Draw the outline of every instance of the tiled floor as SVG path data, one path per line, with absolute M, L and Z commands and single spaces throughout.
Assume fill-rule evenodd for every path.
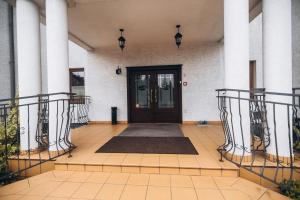
M 174 154 L 170 155 L 162 154 L 124 154 L 120 153 L 116 154 L 104 153 L 93 153 L 112 137 L 118 134 L 128 126 L 124 124 L 113 126 L 106 124 L 94 124 L 72 130 L 72 142 L 78 147 L 72 152 L 73 157 L 69 158 L 65 156 L 58 158 L 56 162 L 56 169 L 71 170 L 101 171 L 128 172 L 137 172 L 141 173 L 145 172 L 168 173 L 179 173 L 189 175 L 200 175 L 202 170 L 203 174 L 212 175 L 222 175 L 222 170 L 224 171 L 224 175 L 230 175 L 231 174 L 236 176 L 238 168 L 233 164 L 227 161 L 223 162 L 219 162 L 219 155 L 216 149 L 223 142 L 222 137 L 222 131 L 220 126 L 210 126 L 180 125 L 185 136 L 189 137 L 199 154 L 200 155 L 178 155 Z
M 0 188 L 0 200 L 26 199 L 33 200 L 54 200 L 79 199 L 124 200 L 198 200 L 254 200 L 258 199 L 263 200 L 282 200 L 287 199 L 284 196 L 241 178 L 233 177 L 190 176 L 178 175 L 141 174 L 127 173 L 91 172 L 61 171 L 54 170 L 34 177 L 5 186 Z

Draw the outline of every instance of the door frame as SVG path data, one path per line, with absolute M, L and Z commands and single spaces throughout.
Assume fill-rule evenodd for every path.
M 172 65 L 163 65 L 143 66 L 130 66 L 126 67 L 127 85 L 127 111 L 128 123 L 132 123 L 131 114 L 131 98 L 129 84 L 129 79 L 130 73 L 134 72 L 135 71 L 141 71 L 139 72 L 146 71 L 166 70 L 177 70 L 179 75 L 178 80 L 179 78 L 179 93 L 178 98 L 179 108 L 179 123 L 182 123 L 182 64 L 176 64 Z

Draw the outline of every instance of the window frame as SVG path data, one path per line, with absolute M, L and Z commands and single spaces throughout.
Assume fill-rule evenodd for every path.
M 72 93 L 72 73 L 75 72 L 84 72 L 84 91 L 85 89 L 85 72 L 84 68 L 69 68 L 69 83 L 70 93 Z M 82 98 L 74 99 L 72 98 L 70 99 L 70 103 L 73 104 L 85 104 L 85 99 L 84 97 Z

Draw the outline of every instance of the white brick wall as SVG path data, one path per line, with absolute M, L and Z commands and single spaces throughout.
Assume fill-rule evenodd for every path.
M 184 44 L 178 51 L 175 45 L 171 46 L 158 45 L 152 46 L 145 46 L 138 48 L 126 49 L 125 55 L 121 58 L 121 50 L 117 48 L 111 49 L 99 49 L 94 52 L 88 52 L 88 63 L 86 71 L 86 93 L 92 97 L 92 104 L 90 110 L 90 119 L 94 121 L 106 121 L 110 120 L 110 106 L 116 106 L 119 108 L 118 113 L 118 120 L 127 120 L 127 93 L 126 70 L 123 66 L 137 66 L 183 64 L 182 73 L 182 81 L 188 83 L 186 87 L 182 86 L 183 120 L 219 120 L 216 94 L 214 90 L 223 87 L 223 44 L 215 44 L 198 45 Z M 115 69 L 121 63 L 122 69 L 122 75 L 115 75 Z

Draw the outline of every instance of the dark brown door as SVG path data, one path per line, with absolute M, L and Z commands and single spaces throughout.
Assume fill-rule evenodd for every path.
M 128 68 L 128 100 L 129 122 L 136 123 L 181 123 L 181 89 L 180 78 L 181 70 L 179 66 L 169 66 L 167 67 L 156 67 Z

